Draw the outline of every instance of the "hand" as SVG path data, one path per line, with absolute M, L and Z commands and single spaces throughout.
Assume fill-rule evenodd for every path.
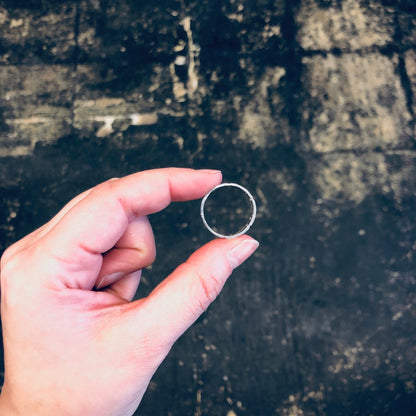
M 105 182 L 75 198 L 49 222 L 9 248 L 1 259 L 1 305 L 5 358 L 5 382 L 0 397 L 0 415 L 63 416 L 126 416 L 134 413 L 154 373 L 178 337 L 189 327 L 217 296 L 232 271 L 255 251 L 259 243 L 247 236 L 212 241 L 198 250 L 168 277 L 146 298 L 131 302 L 140 281 L 141 269 L 151 264 L 155 257 L 154 237 L 146 215 L 162 210 L 172 201 L 184 201 L 201 197 L 222 181 L 220 172 L 170 168 L 143 172 Z

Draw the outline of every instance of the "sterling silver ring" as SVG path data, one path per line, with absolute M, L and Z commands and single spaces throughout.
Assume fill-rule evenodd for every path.
M 255 221 L 257 209 L 255 201 L 253 197 L 249 191 L 241 185 L 234 183 L 223 183 L 213 188 L 209 193 L 207 193 L 204 197 L 201 202 L 200 211 L 201 218 L 204 225 L 211 233 L 220 238 L 234 238 L 246 233 Z M 241 230 L 234 234 L 229 235 L 225 235 L 218 232 L 213 229 L 207 222 L 205 216 L 205 204 L 207 200 L 213 192 L 222 187 L 235 187 L 241 189 L 248 197 L 250 201 L 252 210 L 250 218 L 248 223 Z

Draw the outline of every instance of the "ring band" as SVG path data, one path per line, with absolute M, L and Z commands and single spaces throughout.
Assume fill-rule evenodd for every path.
M 209 193 L 207 193 L 204 197 L 201 202 L 200 211 L 201 218 L 204 225 L 211 233 L 220 238 L 234 238 L 246 233 L 255 221 L 257 209 L 255 201 L 253 197 L 249 191 L 241 185 L 234 183 L 223 183 L 213 188 Z M 234 234 L 226 235 L 219 233 L 212 228 L 207 222 L 205 218 L 205 204 L 210 195 L 216 190 L 223 187 L 235 187 L 240 189 L 247 195 L 249 199 L 251 204 L 252 210 L 251 216 L 249 222 L 245 225 L 243 229 Z

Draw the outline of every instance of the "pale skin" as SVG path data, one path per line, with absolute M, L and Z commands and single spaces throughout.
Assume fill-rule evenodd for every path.
M 141 270 L 153 262 L 156 254 L 153 233 L 146 215 L 161 211 L 172 201 L 185 201 L 202 197 L 222 180 L 221 172 L 215 171 L 169 168 L 138 173 L 119 179 L 113 179 L 88 190 L 71 201 L 50 221 L 6 250 L 1 260 L 1 306 L 5 359 L 5 381 L 0 397 L 0 415 L 11 416 L 130 416 L 136 410 L 153 375 L 173 344 L 206 309 L 220 292 L 231 273 L 257 249 L 258 243 L 246 234 L 234 239 L 217 239 L 203 246 L 160 283 L 148 297 L 132 302 L 140 281 Z

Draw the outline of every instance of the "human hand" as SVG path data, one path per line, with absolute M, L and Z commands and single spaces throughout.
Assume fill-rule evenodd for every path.
M 151 264 L 155 257 L 154 237 L 146 215 L 162 210 L 172 201 L 184 201 L 201 197 L 222 181 L 220 172 L 170 168 L 143 172 L 105 182 L 80 195 L 70 202 L 50 221 L 6 250 L 1 260 L 1 311 L 5 357 L 5 381 L 0 397 L 0 415 L 63 416 L 131 416 L 140 402 L 151 378 L 177 338 L 192 324 L 217 296 L 232 271 L 254 252 L 259 243 L 247 236 L 212 241 L 198 250 L 159 285 L 148 297 L 131 302 L 140 281 L 141 269 Z

